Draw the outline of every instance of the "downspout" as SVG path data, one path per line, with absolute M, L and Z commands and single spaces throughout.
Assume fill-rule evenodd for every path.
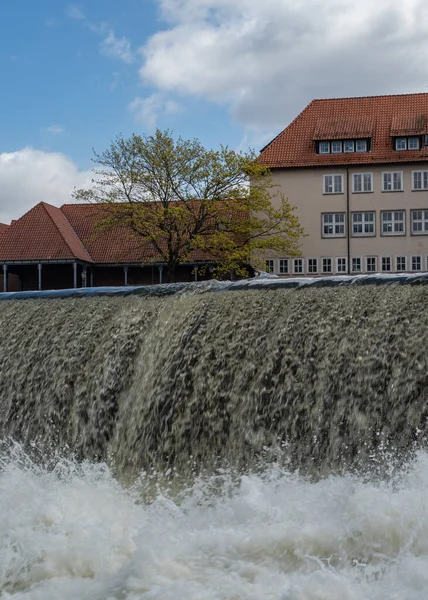
M 347 271 L 349 276 L 351 273 L 351 261 L 350 250 L 351 233 L 350 210 L 350 204 L 349 173 L 349 169 L 347 166 L 346 171 L 346 211 L 347 233 Z

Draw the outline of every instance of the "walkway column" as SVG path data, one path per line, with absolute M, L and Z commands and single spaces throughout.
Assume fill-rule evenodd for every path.
M 85 265 L 82 270 L 82 287 L 86 288 L 87 286 L 87 268 Z
M 162 284 L 163 280 L 163 265 L 159 265 L 158 267 L 159 271 L 159 283 Z
M 8 281 L 7 268 L 8 268 L 7 264 L 3 264 L 3 291 L 6 292 L 8 291 Z
M 42 263 L 38 263 L 38 290 L 41 291 L 42 289 Z
M 194 270 L 194 277 L 196 283 L 198 280 L 198 267 L 199 266 L 195 265 Z
M 73 264 L 73 272 L 74 288 L 77 288 L 77 264 L 75 261 Z
M 94 286 L 93 279 L 93 266 L 90 270 L 90 287 L 92 288 Z
M 128 266 L 125 266 L 124 269 L 124 285 L 127 286 L 128 284 Z

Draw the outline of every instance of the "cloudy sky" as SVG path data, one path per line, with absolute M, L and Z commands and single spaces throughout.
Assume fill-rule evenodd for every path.
M 2 80 L 0 107 L 0 221 L 9 222 L 42 199 L 57 205 L 69 201 L 72 188 L 89 184 L 92 148 L 104 150 L 117 133 L 152 132 L 155 127 L 170 128 L 185 138 L 198 137 L 206 146 L 215 147 L 222 143 L 234 148 L 261 147 L 289 123 L 312 98 L 428 91 L 428 2 L 424 0 L 237 0 L 80 0 L 74 4 L 62 0 L 15 0 L 0 7 L 0 60 Z

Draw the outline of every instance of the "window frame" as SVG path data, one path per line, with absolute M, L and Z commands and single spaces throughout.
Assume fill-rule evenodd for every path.
M 340 257 L 336 257 L 336 274 L 348 274 L 349 271 L 348 266 L 348 262 L 347 257 L 342 257 L 344 256 Z M 346 270 L 339 270 L 339 260 L 340 260 L 344 261 L 345 269 Z
M 402 255 L 398 256 L 399 255 L 395 256 L 395 271 L 400 273 L 403 272 L 407 272 L 408 270 L 407 265 L 408 267 L 408 262 L 407 257 L 406 255 Z M 398 268 L 398 260 L 404 258 L 404 264 L 405 268 L 402 270 Z
M 326 212 L 321 213 L 321 237 L 325 239 L 338 238 L 345 238 L 347 234 L 346 211 L 339 211 L 337 212 Z M 329 234 L 324 234 L 324 228 L 325 224 L 324 221 L 324 217 L 328 215 L 343 215 L 343 226 L 344 229 L 343 234 L 335 234 L 337 233 Z M 332 224 L 335 229 L 336 224 L 336 220 L 335 218 Z M 338 225 L 342 223 L 338 222 Z M 329 225 L 329 223 L 326 224 Z
M 428 191 L 428 174 L 428 170 L 412 170 L 411 174 L 412 180 L 412 191 L 417 192 L 419 192 Z M 417 173 L 421 173 L 421 181 L 422 187 L 420 188 L 416 188 L 415 185 L 415 174 Z M 427 186 L 425 187 L 424 188 L 425 175 L 426 173 L 426 180 Z
M 348 139 L 343 141 L 343 153 L 355 153 L 355 140 L 353 139 Z M 352 150 L 347 150 L 345 149 L 346 145 L 347 144 L 352 144 Z
M 382 171 L 382 192 L 385 193 L 394 193 L 403 192 L 404 190 L 404 172 L 402 171 Z M 394 174 L 398 174 L 399 172 L 401 179 L 401 188 L 399 189 L 385 189 L 385 175 L 391 175 L 392 177 L 392 185 L 394 182 Z
M 407 138 L 408 137 L 398 137 L 394 138 L 394 150 L 397 151 L 405 151 L 408 149 Z M 400 142 L 404 142 L 404 147 L 400 148 L 398 147 L 398 143 Z
M 423 255 L 410 255 L 410 271 L 413 272 L 422 272 L 422 259 Z M 418 269 L 416 268 L 415 270 L 413 267 L 413 259 L 415 258 L 419 258 L 420 260 L 420 268 Z
M 418 232 L 414 232 L 413 229 L 413 213 L 416 212 L 422 212 L 424 217 L 420 220 L 418 219 L 417 221 L 422 221 L 422 225 L 428 224 L 428 218 L 425 218 L 424 213 L 428 213 L 428 208 L 413 208 L 415 209 L 410 209 L 410 232 L 411 236 L 421 236 L 428 235 L 428 229 Z
M 318 257 L 308 257 L 307 259 L 306 257 L 307 273 L 308 275 L 313 274 L 319 274 L 319 264 Z M 311 261 L 315 261 L 316 270 L 315 271 L 311 271 L 310 268 L 310 266 L 309 262 Z
M 362 194 L 373 193 L 374 191 L 374 176 L 373 172 L 359 172 L 357 173 L 352 173 L 352 193 L 355 194 Z M 359 176 L 363 179 L 361 180 L 362 186 L 362 190 L 358 192 L 355 188 L 355 177 Z M 370 176 L 371 188 L 370 190 L 364 190 L 364 177 L 366 176 Z
M 385 209 L 380 211 L 380 233 L 381 237 L 405 236 L 407 235 L 406 230 L 407 225 L 406 220 L 406 209 L 397 209 L 389 210 Z M 388 213 L 392 213 L 393 215 L 398 212 L 403 212 L 403 232 L 383 232 L 383 214 Z M 395 220 L 393 217 L 392 222 L 395 226 Z M 397 220 L 397 222 L 401 222 L 401 220 Z
M 320 141 L 318 144 L 318 152 L 320 155 L 324 155 L 332 153 L 331 152 L 331 148 L 330 141 Z M 327 144 L 328 148 L 328 150 L 326 151 L 322 151 L 322 144 Z
M 381 256 L 380 259 L 380 271 L 383 273 L 390 273 L 393 271 L 392 267 L 393 263 L 392 256 L 388 255 L 384 256 Z M 384 260 L 389 260 L 389 270 L 385 270 L 383 267 L 383 264 Z
M 328 173 L 323 175 L 323 195 L 343 195 L 344 193 L 344 177 L 343 173 Z M 326 181 L 327 177 L 332 177 L 332 192 L 326 191 Z M 340 192 L 336 191 L 335 190 L 335 177 L 340 177 L 341 179 L 341 190 Z
M 354 273 L 362 273 L 362 258 L 361 256 L 353 257 L 355 256 L 351 257 L 351 274 Z M 356 261 L 359 260 L 360 267 L 358 271 L 354 270 L 354 261 Z
M 376 256 L 366 256 L 365 259 L 365 272 L 368 273 L 377 273 L 378 271 L 378 257 Z M 369 258 L 370 260 L 374 260 L 374 264 L 375 268 L 374 271 L 369 270 L 368 267 L 368 262 Z
M 407 139 L 407 150 L 412 151 L 416 150 L 420 150 L 420 138 L 417 136 L 409 136 Z M 416 140 L 417 142 L 417 147 L 413 148 L 410 147 L 410 141 L 412 140 Z
M 355 152 L 357 153 L 361 153 L 368 152 L 368 143 L 367 139 L 359 139 L 355 140 Z M 358 144 L 360 143 L 364 143 L 364 150 L 359 150 L 358 148 Z
M 283 259 L 278 259 L 278 274 L 281 275 L 290 275 L 290 259 L 288 258 L 281 258 Z M 281 269 L 281 262 L 286 262 L 287 264 L 287 272 L 282 272 Z
M 265 264 L 266 272 L 269 273 L 275 274 L 275 259 L 265 259 L 266 265 Z M 271 263 L 272 263 L 272 270 L 270 270 L 270 265 L 268 268 L 268 262 Z
M 376 211 L 351 211 L 351 237 L 376 237 Z M 363 219 L 361 222 L 363 230 L 366 224 L 365 215 L 369 214 L 373 214 L 373 221 L 366 221 L 373 224 L 373 233 L 365 233 L 364 231 L 361 233 L 354 233 L 354 221 L 353 217 L 357 214 L 363 214 Z
M 300 257 L 295 257 L 297 258 L 293 258 L 292 263 L 292 274 L 295 275 L 304 275 L 305 273 L 305 259 Z M 296 262 L 298 261 L 302 261 L 302 270 L 300 271 L 296 271 Z
M 330 143 L 330 148 L 331 154 L 342 154 L 343 152 L 343 141 L 341 140 L 332 140 Z M 340 145 L 340 149 L 339 151 L 333 150 L 333 146 L 334 144 L 338 144 Z
M 334 273 L 333 264 L 333 258 L 331 257 L 321 257 L 320 261 L 321 273 L 324 274 L 330 274 Z M 330 262 L 330 270 L 325 270 L 324 267 L 324 262 L 325 260 L 329 260 Z

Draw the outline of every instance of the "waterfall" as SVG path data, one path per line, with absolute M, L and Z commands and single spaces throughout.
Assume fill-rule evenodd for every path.
M 424 445 L 427 432 L 428 322 L 428 286 L 395 284 L 325 286 L 277 282 L 228 285 L 211 284 L 119 291 L 17 295 L 0 302 L 0 597 L 10 600 L 331 600 L 425 600 L 428 581 L 428 453 Z
M 72 451 L 77 458 L 107 462 L 119 473 L 151 468 L 210 469 L 222 463 L 245 469 L 267 455 L 310 473 L 323 474 L 364 467 L 378 450 L 391 447 L 400 458 L 424 438 L 427 429 L 428 335 L 428 286 L 366 285 L 362 286 L 191 292 L 180 292 L 171 296 L 129 296 L 12 300 L 1 303 L 0 324 L 0 434 L 28 445 Z

